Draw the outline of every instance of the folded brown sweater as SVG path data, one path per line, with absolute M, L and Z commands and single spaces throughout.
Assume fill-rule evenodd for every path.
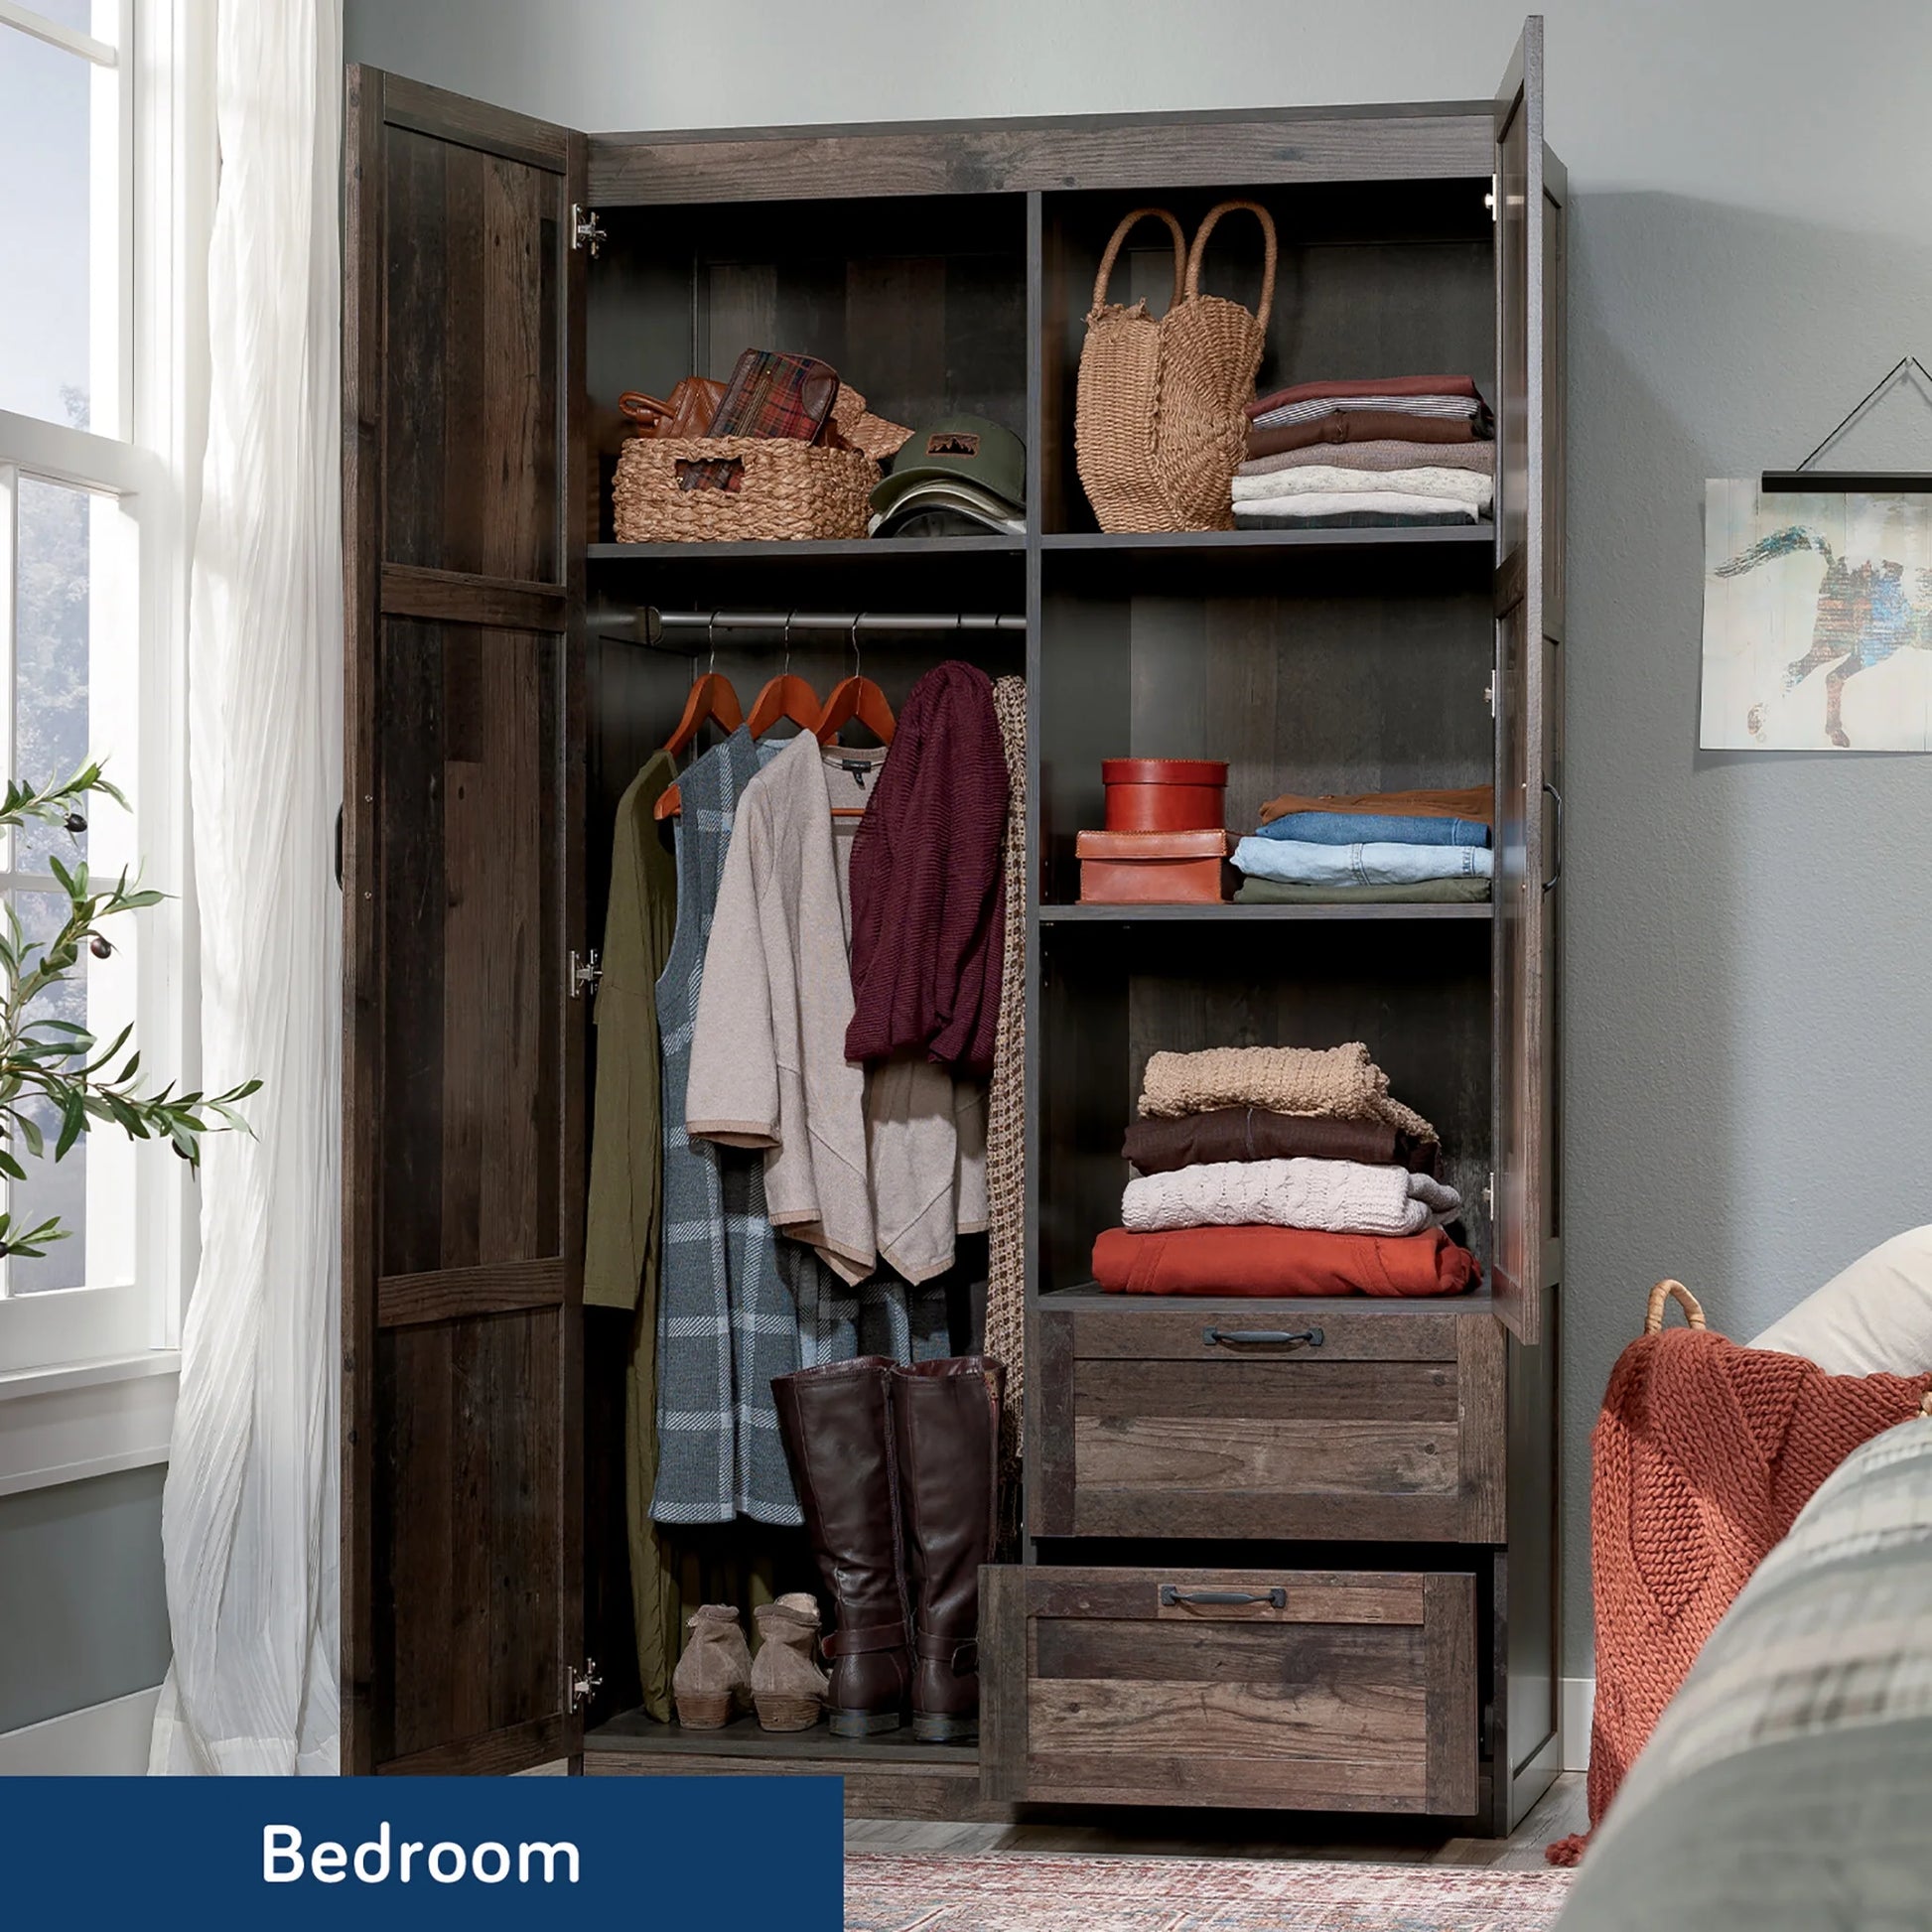
M 1264 803 L 1259 814 L 1263 824 L 1293 813 L 1311 812 L 1465 818 L 1493 825 L 1493 788 L 1485 785 L 1458 789 L 1418 790 L 1358 795 L 1322 795 L 1283 794 Z
M 1246 456 L 1253 459 L 1324 444 L 1355 444 L 1394 439 L 1441 445 L 1468 444 L 1478 440 L 1472 418 L 1431 418 L 1393 410 L 1338 410 L 1313 421 L 1262 428 L 1251 424 L 1247 433 Z
M 1389 1122 L 1275 1113 L 1254 1107 L 1233 1107 L 1172 1119 L 1137 1120 L 1126 1129 L 1123 1157 L 1143 1174 L 1170 1173 L 1186 1167 L 1220 1163 L 1302 1158 L 1351 1161 L 1375 1165 L 1396 1165 L 1431 1176 L 1438 1173 L 1440 1145 L 1401 1132 Z
M 1366 1046 L 1359 1041 L 1328 1048 L 1269 1046 L 1215 1048 L 1194 1052 L 1158 1051 L 1148 1059 L 1138 1110 L 1143 1118 L 1172 1118 L 1248 1104 L 1279 1113 L 1383 1121 L 1424 1141 L 1441 1139 L 1425 1118 L 1390 1097 L 1388 1076 L 1370 1058 Z

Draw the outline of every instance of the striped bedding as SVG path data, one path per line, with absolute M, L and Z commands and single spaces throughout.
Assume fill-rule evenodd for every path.
M 1709 1640 L 1619 1791 L 1586 1857 L 1557 1932 L 1657 1932 L 1673 1926 L 1723 1932 L 1818 1932 L 1823 1928 L 1899 1928 L 1932 1925 L 1932 1419 L 1918 1418 L 1864 1444 L 1828 1479 L 1755 1573 Z

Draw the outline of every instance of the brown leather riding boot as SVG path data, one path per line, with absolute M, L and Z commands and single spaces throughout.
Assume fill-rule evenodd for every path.
M 835 1602 L 838 1627 L 822 1644 L 832 1665 L 826 1702 L 830 1731 L 839 1736 L 862 1736 L 900 1725 L 911 1677 L 902 1559 L 897 1453 L 891 1413 L 892 1360 L 875 1355 L 776 1376 L 771 1384 L 782 1440 L 808 1532 L 827 1590 Z
M 1004 1370 L 992 1357 L 965 1357 L 919 1363 L 893 1372 L 893 1400 L 914 1626 L 913 1725 L 915 1737 L 928 1741 L 969 1741 L 978 1735 L 979 1686 L 977 1640 L 980 1566 L 992 1558 L 997 1519 L 999 1422 Z

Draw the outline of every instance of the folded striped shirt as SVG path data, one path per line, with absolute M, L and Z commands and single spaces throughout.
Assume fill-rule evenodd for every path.
M 1406 414 L 1448 420 L 1485 420 L 1488 412 L 1479 398 L 1453 395 L 1379 395 L 1349 399 L 1315 398 L 1280 405 L 1253 419 L 1256 426 L 1263 429 L 1313 422 L 1343 410 L 1388 410 Z

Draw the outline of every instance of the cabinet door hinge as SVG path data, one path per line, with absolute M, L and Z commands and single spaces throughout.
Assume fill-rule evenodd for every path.
M 1493 1171 L 1488 1173 L 1486 1182 L 1482 1190 L 1481 1197 L 1486 1212 L 1493 1221 L 1495 1206 L 1495 1175 Z
M 1496 717 L 1496 692 L 1497 686 L 1496 675 L 1493 671 L 1491 677 L 1485 685 L 1484 695 L 1492 720 Z
M 607 236 L 596 211 L 573 203 L 571 209 L 571 247 L 573 251 L 587 248 L 592 258 L 596 259 Z
M 1480 1707 L 1478 1729 L 1478 1756 L 1485 1759 L 1492 1757 L 1495 1723 L 1495 1706 L 1486 1702 Z
M 1499 222 L 1499 198 L 1500 192 L 1499 177 L 1492 173 L 1490 190 L 1484 197 L 1484 206 L 1492 214 L 1492 224 Z
M 602 976 L 601 955 L 597 949 L 592 949 L 584 959 L 573 949 L 569 955 L 569 997 L 574 1000 L 582 997 L 587 988 L 595 995 Z
M 602 1686 L 603 1681 L 594 1658 L 587 1658 L 581 1672 L 573 1668 L 569 1672 L 568 1700 L 571 1710 L 581 1710 L 589 1704 L 595 1694 Z

